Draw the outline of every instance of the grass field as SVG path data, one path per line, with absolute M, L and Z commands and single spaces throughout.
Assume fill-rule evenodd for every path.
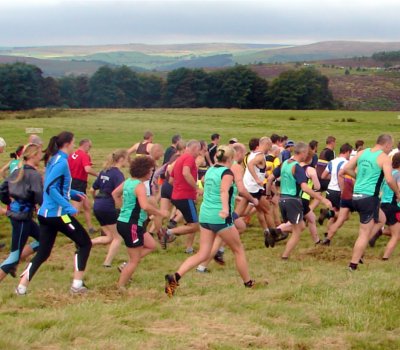
M 346 270 L 357 231 L 357 219 L 355 215 L 337 235 L 330 247 L 314 247 L 308 232 L 304 232 L 301 242 L 289 261 L 284 262 L 278 259 L 283 250 L 282 243 L 270 250 L 264 247 L 261 231 L 255 221 L 242 237 L 247 253 L 251 274 L 259 283 L 256 289 L 246 290 L 234 268 L 232 253 L 226 252 L 227 264 L 224 268 L 211 264 L 211 274 L 187 273 L 175 298 L 168 300 L 163 291 L 165 273 L 174 271 L 186 257 L 183 251 L 184 239 L 180 238 L 166 251 L 158 250 L 146 258 L 139 267 L 126 294 L 120 294 L 114 286 L 118 276 L 116 268 L 105 270 L 101 265 L 107 248 L 94 247 L 89 262 L 86 281 L 91 290 L 87 296 L 73 297 L 68 292 L 72 274 L 74 246 L 60 234 L 50 260 L 43 265 L 31 284 L 28 297 L 17 297 L 12 293 L 17 281 L 7 277 L 0 287 L 0 349 L 244 349 L 400 349 L 400 282 L 399 277 L 400 249 L 396 250 L 391 260 L 385 263 L 380 260 L 387 238 L 382 238 L 374 249 L 368 249 L 365 262 L 355 274 Z M 339 144 L 362 138 L 371 146 L 379 133 L 391 132 L 397 141 L 400 137 L 399 112 L 287 111 L 199 110 L 44 110 L 0 114 L 1 132 L 9 146 L 6 154 L 0 155 L 0 164 L 7 162 L 7 154 L 26 140 L 25 127 L 43 127 L 45 140 L 62 130 L 74 130 L 77 139 L 88 137 L 94 141 L 92 156 L 96 169 L 100 169 L 103 157 L 115 148 L 125 148 L 140 140 L 144 131 L 150 129 L 155 133 L 155 141 L 167 146 L 173 134 L 180 133 L 185 139 L 198 138 L 208 139 L 211 133 L 219 132 L 225 142 L 233 136 L 246 143 L 250 137 L 268 135 L 274 132 L 285 134 L 296 141 L 314 139 L 319 140 L 321 150 L 327 135 L 336 135 Z M 0 241 L 9 242 L 10 225 L 3 216 L 0 220 Z M 115 262 L 115 266 L 127 258 L 123 246 Z M 8 247 L 0 252 L 1 259 L 7 256 Z M 325 231 L 321 226 L 320 235 Z

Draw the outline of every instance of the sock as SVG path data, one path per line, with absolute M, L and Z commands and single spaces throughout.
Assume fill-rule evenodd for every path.
M 204 272 L 206 269 L 206 267 L 202 265 L 198 265 L 197 270 L 201 272 Z
M 167 229 L 166 232 L 167 235 L 170 236 L 172 235 L 171 229 Z
M 220 247 L 218 250 L 218 252 L 223 253 L 224 253 L 225 249 L 224 247 Z
M 177 282 L 181 279 L 181 275 L 180 274 L 176 272 L 175 274 L 175 278 Z
M 186 248 L 185 251 L 187 253 L 193 253 L 194 251 L 192 247 L 188 247 L 190 248 Z
M 359 264 L 355 263 L 350 262 L 349 266 L 352 270 L 356 270 L 358 265 Z
M 81 288 L 83 286 L 83 282 L 82 280 L 78 280 L 74 279 L 72 285 L 73 288 Z
M 18 289 L 18 293 L 21 294 L 26 294 L 27 288 L 27 287 L 21 284 L 19 284 L 17 288 Z

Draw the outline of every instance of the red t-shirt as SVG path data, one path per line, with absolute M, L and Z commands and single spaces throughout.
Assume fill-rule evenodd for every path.
M 91 166 L 92 164 L 90 156 L 82 150 L 78 149 L 73 154 L 69 155 L 68 160 L 68 162 L 72 178 L 87 182 L 88 178 L 88 174 L 85 170 L 85 166 Z
M 193 177 L 196 182 L 197 180 L 197 167 L 195 162 L 195 158 L 191 154 L 185 153 L 178 158 L 176 162 L 172 171 L 171 176 L 174 178 L 173 185 L 172 199 L 176 200 L 183 199 L 191 199 L 195 200 L 197 192 L 186 180 L 183 175 L 183 167 L 188 166 Z

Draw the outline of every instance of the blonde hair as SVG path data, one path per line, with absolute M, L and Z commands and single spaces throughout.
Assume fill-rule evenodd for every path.
M 41 147 L 41 145 L 40 145 L 32 143 L 26 145 L 21 156 L 21 157 L 23 164 L 30 159 L 36 156 L 37 154 L 42 152 Z M 12 183 L 17 183 L 21 181 L 23 179 L 24 175 L 24 168 L 23 166 L 19 168 L 19 170 L 18 174 L 16 178 Z
M 122 158 L 126 158 L 128 157 L 128 153 L 127 150 L 122 149 L 118 149 L 109 155 L 103 165 L 103 170 L 108 170 L 114 166 L 115 166 L 118 161 Z
M 218 162 L 224 163 L 228 161 L 233 159 L 235 152 L 235 151 L 232 146 L 226 145 L 223 145 L 219 146 L 216 153 L 215 158 Z

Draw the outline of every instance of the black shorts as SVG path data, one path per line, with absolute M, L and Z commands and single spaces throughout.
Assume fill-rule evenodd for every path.
M 164 181 L 161 188 L 161 198 L 167 199 L 171 200 L 172 195 L 173 187 L 168 181 Z
M 305 216 L 311 211 L 309 206 L 310 202 L 310 200 L 302 198 L 301 201 L 302 201 L 303 211 L 303 215 Z
M 383 203 L 381 206 L 381 208 L 384 213 L 386 217 L 386 223 L 388 226 L 392 226 L 399 222 L 396 216 L 396 214 L 400 212 L 400 208 L 396 205 L 395 205 L 388 203 Z
M 81 192 L 85 194 L 86 194 L 87 188 L 87 183 L 88 182 L 77 179 L 72 179 L 71 185 L 71 189 Z
M 194 200 L 190 199 L 181 199 L 177 200 L 172 200 L 172 203 L 182 214 L 186 223 L 198 223 L 198 218 L 196 206 Z
M 232 223 L 218 224 L 212 224 L 204 223 L 200 223 L 200 226 L 204 228 L 205 229 L 212 231 L 213 233 L 217 233 L 225 229 L 232 227 L 233 225 Z
M 368 224 L 372 219 L 377 223 L 379 220 L 379 213 L 380 203 L 379 198 L 375 196 L 371 196 L 359 198 L 353 196 L 353 204 L 355 211 L 359 212 L 360 220 L 360 224 Z
M 125 243 L 126 247 L 131 248 L 135 248 L 140 247 L 144 245 L 144 232 L 145 234 L 143 227 L 136 225 L 138 224 L 130 223 L 126 223 L 119 221 L 117 221 L 117 228 L 118 232 L 122 237 Z
M 266 196 L 266 190 L 264 189 L 260 189 L 258 192 L 254 193 L 250 193 L 250 194 L 252 197 L 257 199 L 258 201 L 262 196 Z
M 117 223 L 118 216 L 118 212 L 115 208 L 114 210 L 107 210 L 109 211 L 101 210 L 93 210 L 95 217 L 102 227 L 103 226 L 113 225 Z
M 354 212 L 355 211 L 353 203 L 353 200 L 351 199 L 349 200 L 345 199 L 341 199 L 340 203 L 340 207 L 342 208 L 346 208 L 350 210 L 352 212 Z
M 303 219 L 303 207 L 301 199 L 293 197 L 294 198 L 286 197 L 281 197 L 279 204 L 283 220 L 285 222 L 289 221 L 292 224 L 296 224 L 300 223 Z
M 327 190 L 328 188 L 328 187 L 330 180 L 328 179 L 319 179 L 320 183 L 320 190 L 319 188 L 318 192 L 323 192 Z
M 331 202 L 334 209 L 339 210 L 340 208 L 341 193 L 342 192 L 338 191 L 327 189 L 326 192 L 326 198 Z

